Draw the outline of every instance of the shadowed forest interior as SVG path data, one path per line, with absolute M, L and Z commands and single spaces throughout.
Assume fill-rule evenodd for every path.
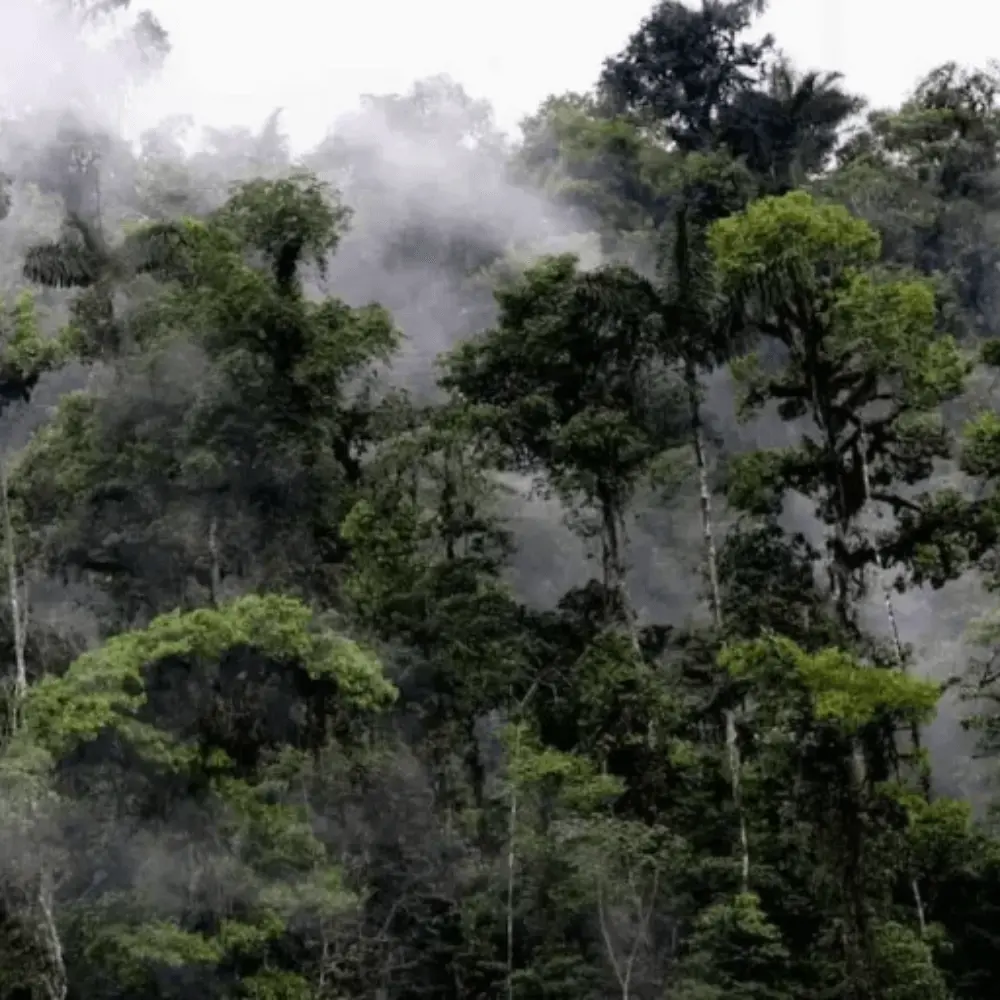
M 622 49 L 596 67 L 591 91 L 550 96 L 513 137 L 496 128 L 490 106 L 444 75 L 417 81 L 406 94 L 366 95 L 313 150 L 293 152 L 277 111 L 258 129 L 204 129 L 171 118 L 131 142 L 96 94 L 6 107 L 0 132 L 0 1000 L 991 1000 L 1000 969 L 1000 661 L 1000 67 L 941 64 L 897 108 L 870 108 L 836 73 L 795 66 L 758 27 L 760 0 L 659 0 Z M 59 41 L 65 94 L 83 61 L 137 92 L 170 58 L 169 28 L 124 0 L 24 0 Z

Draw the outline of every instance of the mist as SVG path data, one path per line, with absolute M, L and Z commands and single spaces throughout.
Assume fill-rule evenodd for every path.
M 107 722 L 52 766 L 52 805 L 35 818 L 0 809 L 0 933 L 9 891 L 57 870 L 66 915 L 141 930 L 144 917 L 212 939 L 211 924 L 270 905 L 270 881 L 323 914 L 327 855 L 342 904 L 334 947 L 358 952 L 377 989 L 339 988 L 339 995 L 411 996 L 386 986 L 397 969 L 457 963 L 427 941 L 452 935 L 455 913 L 482 939 L 483 955 L 507 953 L 508 995 L 514 997 L 514 937 L 533 921 L 550 924 L 548 879 L 592 817 L 560 826 L 562 783 L 576 781 L 595 814 L 602 778 L 636 771 L 635 815 L 648 808 L 650 831 L 690 822 L 700 854 L 679 854 L 685 833 L 652 843 L 650 856 L 677 855 L 688 870 L 657 904 L 675 940 L 686 899 L 725 885 L 734 804 L 742 825 L 739 731 L 728 748 L 733 791 L 717 769 L 729 726 L 712 651 L 721 631 L 711 615 L 701 500 L 686 413 L 662 468 L 639 484 L 625 517 L 626 598 L 646 636 L 630 629 L 633 657 L 602 650 L 579 592 L 603 573 L 599 539 L 583 537 L 579 515 L 535 478 L 476 467 L 472 476 L 493 477 L 497 495 L 462 514 L 446 482 L 431 534 L 448 556 L 411 572 L 405 506 L 376 514 L 390 539 L 401 524 L 403 571 L 363 535 L 337 529 L 361 499 L 410 488 L 404 469 L 379 467 L 380 414 L 361 406 L 356 439 L 350 395 L 372 372 L 347 366 L 316 379 L 276 360 L 288 343 L 322 343 L 306 360 L 323 369 L 329 330 L 299 295 L 298 284 L 256 297 L 255 278 L 237 253 L 206 258 L 194 292 L 122 265 L 104 283 L 115 352 L 44 375 L 26 404 L 0 400 L 0 462 L 6 467 L 28 456 L 9 481 L 29 499 L 7 603 L 17 616 L 17 567 L 24 573 L 30 690 L 94 649 L 99 672 L 133 637 L 108 645 L 109 635 L 140 630 L 166 609 L 197 609 L 194 627 L 236 635 L 219 656 L 149 630 L 158 646 L 139 646 L 141 692 L 128 720 L 166 737 L 163 759 L 144 758 Z M 169 94 L 170 26 L 129 0 L 33 0 L 18 5 L 0 38 L 0 174 L 6 175 L 6 213 L 0 220 L 0 341 L 10 342 L 18 296 L 30 291 L 47 335 L 63 333 L 90 289 L 29 285 L 23 266 L 29 248 L 72 232 L 74 218 L 96 220 L 104 249 L 128 246 L 127 233 L 144 222 L 209 216 L 243 180 L 317 174 L 349 211 L 328 266 L 301 265 L 305 297 L 385 306 L 402 335 L 402 347 L 373 369 L 377 393 L 437 404 L 441 356 L 496 323 L 496 282 L 547 254 L 573 253 L 588 271 L 612 262 L 595 222 L 516 170 L 519 134 L 498 120 L 495 95 L 467 88 L 461 77 L 434 72 L 383 91 L 315 96 L 329 118 L 315 144 L 295 142 L 279 99 L 256 120 L 204 123 L 205 109 L 183 91 Z M 895 623 L 914 673 L 948 682 L 979 653 L 967 629 L 996 602 L 979 573 L 943 587 L 892 591 L 892 573 L 870 576 L 858 624 L 889 649 Z M 368 710 L 339 683 L 225 620 L 232 600 L 264 592 L 307 608 L 310 632 L 360 640 L 400 698 Z M 734 375 L 723 365 L 701 379 L 712 525 L 723 569 L 742 517 L 724 498 L 731 459 L 751 450 L 795 446 L 815 430 L 808 419 L 782 420 L 775 407 L 740 420 Z M 970 706 L 948 690 L 921 737 L 933 760 L 933 791 L 986 809 L 988 776 L 962 723 Z M 747 708 L 750 794 L 753 866 L 782 886 L 763 834 L 799 792 L 780 770 L 771 791 L 768 754 L 785 752 Z M 597 881 L 597 901 L 573 933 L 596 944 L 596 957 L 572 953 L 566 966 L 612 958 L 602 892 L 620 876 L 636 896 L 643 936 L 645 902 L 632 876 L 603 856 L 555 887 L 568 898 Z M 188 962 L 180 950 L 156 969 L 161 995 L 230 994 L 209 959 Z M 61 450 L 28 447 L 74 389 L 100 401 L 82 434 L 60 423 Z M 807 496 L 786 492 L 779 527 L 823 551 L 829 536 Z M 541 751 L 520 778 L 508 724 L 524 718 Z M 289 802 L 295 831 L 273 849 L 252 827 Z M 488 519 L 497 512 L 514 545 L 501 582 L 494 574 Z M 649 248 L 626 240 L 613 258 L 661 281 Z M 176 736 L 224 759 L 172 766 L 168 742 Z M 262 804 L 255 819 L 222 788 L 231 771 Z M 823 636 L 805 571 L 802 597 L 787 600 Z M 930 484 L 968 486 L 954 464 L 941 464 Z M 974 408 L 971 391 L 947 417 L 958 424 Z M 671 989 L 625 988 L 626 995 L 652 1000 Z M 19 641 L 4 605 L 0 642 Z M 645 829 L 646 819 L 622 828 L 621 847 Z M 829 770 L 806 778 L 824 799 Z M 827 593 L 823 559 L 813 562 L 818 592 Z M 783 828 L 774 852 L 799 849 Z M 466 996 L 461 983 L 426 995 Z M 820 845 L 829 813 L 816 805 Z M 566 996 L 606 994 L 574 984 Z M 804 886 L 815 875 L 803 849 Z
M 378 301 L 391 310 L 405 340 L 387 375 L 390 382 L 420 398 L 435 398 L 438 355 L 493 323 L 491 268 L 511 259 L 526 262 L 548 253 L 572 251 L 587 268 L 602 263 L 599 242 L 585 221 L 545 194 L 512 180 L 508 159 L 517 139 L 498 127 L 488 95 L 472 95 L 448 76 L 430 76 L 398 95 L 356 95 L 354 110 L 332 116 L 326 136 L 314 148 L 296 149 L 284 130 L 279 108 L 257 126 L 195 128 L 200 108 L 165 99 L 159 65 L 170 58 L 166 38 L 148 12 L 134 6 L 88 22 L 65 13 L 65 4 L 35 0 L 13 4 L 0 35 L 0 164 L 11 177 L 11 213 L 0 226 L 0 280 L 5 298 L 24 288 L 19 264 L 30 241 L 56 236 L 65 209 L 56 183 L 49 183 L 47 158 L 73 125 L 105 136 L 98 190 L 103 221 L 110 229 L 151 216 L 152 203 L 177 214 L 208 211 L 223 203 L 232 182 L 255 176 L 277 176 L 304 165 L 335 187 L 352 211 L 350 226 L 317 291 L 339 296 L 352 306 Z M 630 593 L 643 622 L 679 625 L 705 620 L 697 501 L 693 481 L 677 487 L 667 501 L 653 491 L 637 497 L 629 527 Z M 517 544 L 509 575 L 525 601 L 547 607 L 594 574 L 593 555 L 568 527 L 561 504 L 535 496 L 526 480 L 517 480 L 503 503 Z M 970 653 L 961 634 L 970 612 L 990 603 L 975 579 L 932 594 L 918 589 L 895 598 L 904 642 L 914 647 L 917 670 L 942 679 L 958 673 Z M 707 418 L 717 460 L 749 448 L 793 443 L 797 429 L 772 417 L 741 426 L 735 419 L 731 378 L 722 370 L 706 381 Z M 31 406 L 5 415 L 0 437 L 6 449 L 20 447 L 65 392 L 84 385 L 88 373 L 75 368 L 45 378 Z M 944 762 L 964 744 L 955 708 L 944 707 L 930 734 L 931 747 Z M 50 584 L 43 600 L 47 617 L 82 616 L 80 593 L 61 594 Z M 64 320 L 68 294 L 46 290 L 37 295 L 45 322 L 53 332 Z M 807 505 L 791 502 L 784 523 L 818 541 L 818 526 Z M 865 617 L 873 632 L 887 637 L 882 597 L 875 585 Z M 155 122 L 150 108 L 168 103 L 178 112 Z M 720 535 L 735 517 L 717 501 Z

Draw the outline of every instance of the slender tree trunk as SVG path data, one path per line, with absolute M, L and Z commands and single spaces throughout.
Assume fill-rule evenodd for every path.
M 442 457 L 442 481 L 439 505 L 439 521 L 445 548 L 445 557 L 447 561 L 452 562 L 456 559 L 456 501 L 458 492 L 452 465 L 453 459 L 451 447 L 446 447 Z
M 906 660 L 890 587 L 882 575 L 881 583 L 886 613 L 892 639 L 897 669 L 906 673 Z M 863 426 L 859 438 L 858 454 L 861 465 L 865 505 L 871 500 L 870 478 L 867 457 L 867 436 Z M 926 917 L 919 881 L 915 876 L 911 881 L 911 888 L 921 936 L 926 936 Z M 921 745 L 919 723 L 914 723 L 911 727 L 911 741 L 914 754 L 919 753 Z M 927 775 L 922 773 L 920 781 L 923 794 L 926 801 L 930 802 L 931 792 Z M 877 568 L 880 574 L 885 574 L 885 566 L 880 553 L 877 558 Z
M 507 863 L 506 927 L 506 990 L 507 1000 L 514 1000 L 514 972 L 515 916 L 514 908 L 515 894 L 516 839 L 518 813 L 518 800 L 516 779 L 512 775 L 509 780 L 508 846 Z M 515 736 L 512 762 L 516 761 L 520 747 L 520 737 L 519 730 L 515 728 Z
M 14 735 L 22 724 L 24 702 L 28 693 L 26 658 L 27 608 L 21 592 L 13 527 L 10 508 L 6 462 L 0 458 L 0 513 L 4 534 L 4 550 L 7 567 L 8 599 L 12 621 L 15 663 L 14 687 L 10 712 L 10 735 Z M 33 900 L 29 893 L 28 918 L 34 925 L 34 933 L 45 961 L 40 977 L 46 1000 L 65 1000 L 68 988 L 62 943 L 54 913 L 52 875 L 43 862 Z
M 702 430 L 702 424 L 696 371 L 693 365 L 689 364 L 686 372 L 692 441 L 697 469 L 705 562 L 709 586 L 709 599 L 714 623 L 718 629 L 722 627 L 722 616 L 721 595 L 719 582 L 717 552 L 715 542 L 711 492 L 708 477 L 707 462 Z
M 19 726 L 22 706 L 28 689 L 25 649 L 26 645 L 25 636 L 26 625 L 24 608 L 20 593 L 15 543 L 10 509 L 6 463 L 0 459 L 0 502 L 2 506 L 5 558 L 7 569 L 8 600 L 11 614 L 15 657 L 15 671 L 12 716 L 12 728 Z
M 689 398 L 691 434 L 697 469 L 705 562 L 709 586 L 709 601 L 714 624 L 721 635 L 723 620 L 711 495 L 703 437 L 697 372 L 693 363 L 687 363 L 685 375 Z M 749 891 L 750 873 L 750 854 L 748 833 L 742 799 L 742 769 L 735 712 L 727 707 L 724 717 L 728 767 L 732 798 L 737 813 L 739 830 L 741 885 L 743 893 Z
M 43 981 L 47 1000 L 65 1000 L 68 992 L 68 985 L 63 948 L 54 912 L 54 892 L 50 873 L 44 869 L 39 879 L 37 902 L 39 914 L 39 929 L 42 946 L 47 958 L 47 967 L 43 976 Z
M 218 541 L 218 526 L 217 517 L 213 515 L 210 521 L 208 537 L 208 542 L 210 561 L 210 599 L 213 606 L 218 606 L 221 598 L 221 570 Z
M 620 988 L 620 1000 L 632 1000 L 632 987 L 635 969 L 641 950 L 650 945 L 650 925 L 656 904 L 659 877 L 658 873 L 654 878 L 647 907 L 638 887 L 632 902 L 635 908 L 636 928 L 626 954 L 619 955 L 608 918 L 608 910 L 603 891 L 604 881 L 602 875 L 598 873 L 596 887 L 598 920 L 608 960 Z M 629 873 L 629 884 L 635 886 L 636 882 Z

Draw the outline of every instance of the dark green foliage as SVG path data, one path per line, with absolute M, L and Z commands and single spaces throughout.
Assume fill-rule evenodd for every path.
M 0 307 L 0 416 L 29 413 L 0 468 L 0 997 L 4 1000 L 344 1000 L 662 1000 L 992 1000 L 1000 929 L 1000 844 L 988 819 L 995 792 L 945 796 L 940 732 L 928 755 L 922 736 L 951 717 L 942 696 L 963 664 L 906 634 L 929 605 L 912 585 L 1000 580 L 1000 428 L 988 366 L 1000 359 L 992 334 L 997 85 L 992 74 L 945 66 L 926 77 L 899 112 L 875 114 L 845 143 L 841 131 L 860 107 L 835 74 L 799 73 L 754 27 L 759 1 L 659 2 L 589 93 L 550 98 L 527 122 L 518 150 L 497 133 L 490 108 L 444 76 L 374 98 L 308 160 L 345 195 L 294 163 L 276 111 L 259 130 L 216 130 L 191 158 L 170 122 L 146 136 L 140 151 L 71 117 L 14 121 L 2 147 L 14 224 L 40 198 L 51 216 L 13 243 L 13 270 L 39 288 Z M 454 220 L 427 191 L 394 190 L 383 143 L 497 180 L 497 202 Z M 394 365 L 402 337 L 386 307 L 356 303 L 356 279 L 418 322 L 463 336 L 440 360 L 437 392 L 419 395 Z M 555 198 L 602 260 L 507 243 L 504 198 L 514 176 L 523 208 Z M 995 624 L 987 619 L 961 695 L 982 754 L 992 759 L 1000 743 Z M 537 538 L 559 548 L 560 516 L 600 567 L 574 566 L 563 584 Z M 128 38 L 152 70 L 167 38 L 141 11 Z M 128 2 L 62 4 L 85 32 Z M 88 372 L 87 386 L 39 412 L 69 363 Z M 540 608 L 517 589 L 531 566 L 551 600 Z M 415 274 L 433 312 L 410 308 Z M 686 600 L 665 608 L 647 579 Z M 731 379 L 744 429 L 727 420 Z
M 763 58 L 773 43 L 769 37 L 753 43 L 744 37 L 755 16 L 766 5 L 758 0 L 705 0 L 698 9 L 674 0 L 659 2 L 621 54 L 606 62 L 601 80 L 601 94 L 613 114 L 631 113 L 659 128 L 684 151 L 703 151 L 708 147 L 712 133 L 718 127 L 719 112 L 757 82 Z
M 769 70 L 765 87 L 744 91 L 722 114 L 721 142 L 736 156 L 742 158 L 753 175 L 760 179 L 762 193 L 781 194 L 803 184 L 828 167 L 839 143 L 841 127 L 862 108 L 864 102 L 841 89 L 839 75 L 813 72 L 798 76 L 786 59 L 779 59 Z

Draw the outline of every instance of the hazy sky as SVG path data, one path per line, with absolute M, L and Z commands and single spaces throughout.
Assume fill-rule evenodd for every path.
M 509 129 L 549 93 L 586 88 L 594 81 L 603 57 L 619 49 L 652 5 L 652 0 L 508 0 L 501 4 L 480 4 L 462 0 L 279 0 L 145 0 L 171 33 L 174 49 L 167 74 L 147 113 L 194 110 L 200 119 L 215 124 L 259 123 L 276 105 L 286 108 L 286 125 L 298 145 L 319 139 L 337 113 L 353 107 L 360 92 L 401 92 L 420 77 L 445 71 L 461 82 L 471 94 L 491 99 L 501 124 Z M 981 64 L 1000 49 L 1000 8 L 979 0 L 952 0 L 929 17 L 913 0 L 773 0 L 766 24 L 799 65 L 844 71 L 850 83 L 878 103 L 896 102 L 921 73 L 946 59 Z

